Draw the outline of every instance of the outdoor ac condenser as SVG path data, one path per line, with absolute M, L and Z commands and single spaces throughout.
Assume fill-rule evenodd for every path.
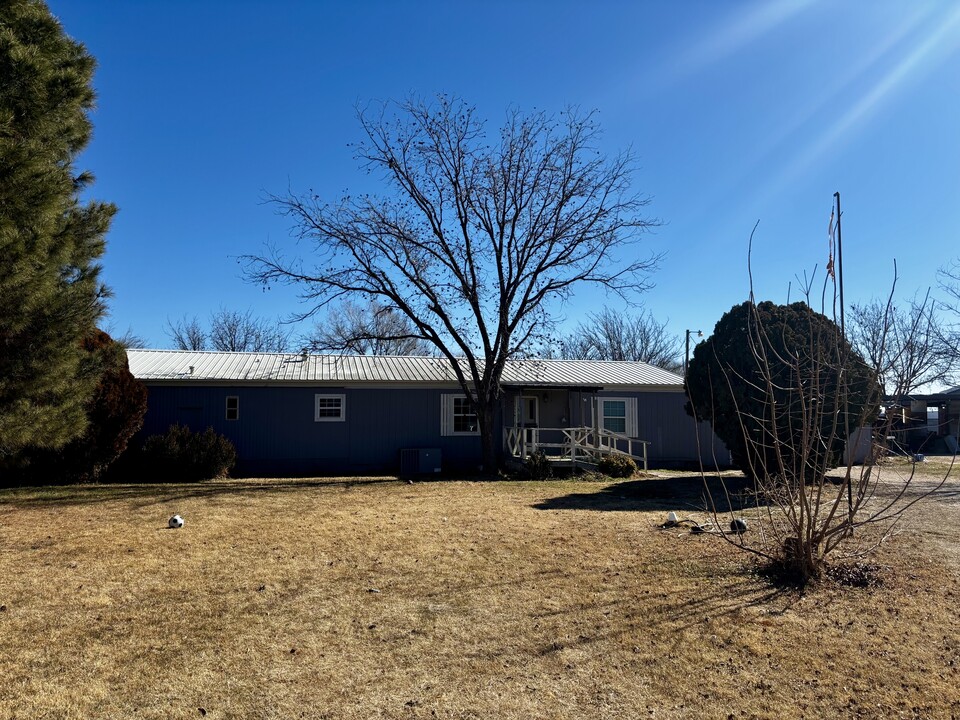
M 441 450 L 437 448 L 429 448 L 425 449 L 400 449 L 400 474 L 405 476 L 437 473 L 441 472 Z

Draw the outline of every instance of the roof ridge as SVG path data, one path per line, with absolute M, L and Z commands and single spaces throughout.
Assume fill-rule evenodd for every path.
M 206 349 L 202 350 L 169 349 L 157 348 L 127 348 L 127 352 L 228 355 L 260 355 L 273 356 L 302 355 L 301 351 L 230 351 Z M 571 363 L 623 364 L 628 363 L 641 364 L 671 372 L 649 362 L 640 360 L 584 359 L 569 358 L 516 357 L 507 359 L 508 363 L 526 362 Z M 402 360 L 407 359 L 448 361 L 446 357 L 441 355 L 397 355 L 387 354 L 381 355 L 358 353 L 308 353 L 309 357 L 328 358 L 344 358 Z M 465 360 L 466 356 L 458 356 L 457 360 Z M 483 361 L 483 357 L 477 359 Z

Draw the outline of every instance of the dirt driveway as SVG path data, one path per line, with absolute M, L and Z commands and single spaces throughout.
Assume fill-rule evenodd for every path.
M 900 532 L 920 535 L 941 553 L 943 560 L 956 568 L 960 568 L 960 464 L 954 465 L 951 456 L 930 456 L 922 463 L 911 463 L 902 459 L 890 459 L 880 475 L 880 492 L 890 497 L 900 491 L 905 480 L 910 479 L 908 495 L 920 499 L 905 515 L 899 524 Z

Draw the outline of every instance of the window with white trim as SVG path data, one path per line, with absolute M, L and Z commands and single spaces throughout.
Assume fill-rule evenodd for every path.
M 239 396 L 227 396 L 225 406 L 225 419 L 229 421 L 239 420 Z
M 618 398 L 600 397 L 598 401 L 600 409 L 600 415 L 601 427 L 606 430 L 631 437 L 636 437 L 637 431 L 637 409 L 636 398 Z
M 479 435 L 479 425 L 476 414 L 467 397 L 463 395 L 443 394 L 441 398 L 441 436 L 468 435 Z
M 340 422 L 345 420 L 345 394 L 315 394 L 315 422 Z

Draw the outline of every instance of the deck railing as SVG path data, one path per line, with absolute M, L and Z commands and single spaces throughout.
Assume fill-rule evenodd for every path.
M 507 427 L 503 430 L 507 452 L 513 457 L 523 460 L 541 450 L 549 459 L 574 465 L 585 464 L 595 464 L 601 456 L 613 454 L 625 454 L 641 462 L 644 471 L 648 470 L 647 441 L 640 440 L 604 429 L 583 426 L 579 427 L 557 428 Z

